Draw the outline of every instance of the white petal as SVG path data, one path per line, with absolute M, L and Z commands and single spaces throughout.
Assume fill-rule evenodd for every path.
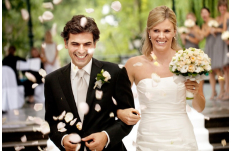
M 98 112 L 102 111 L 101 110 L 101 106 L 98 104 L 95 105 L 95 110 Z
M 120 12 L 121 7 L 121 3 L 118 1 L 114 1 L 113 3 L 112 1 L 111 7 L 112 9 L 118 12 L 119 10 Z
M 210 120 L 210 117 L 204 116 L 205 120 Z
M 19 112 L 16 108 L 14 111 L 14 115 L 19 115 Z
M 144 65 L 140 62 L 138 62 L 133 65 L 134 67 L 136 66 L 140 66 Z
M 61 0 L 53 0 L 53 2 L 56 6 L 57 5 L 63 1 Z
M 73 120 L 74 117 L 72 113 L 70 112 L 68 112 L 65 116 L 65 118 L 64 118 L 67 123 L 68 123 L 72 120 Z
M 88 54 L 93 54 L 95 50 L 94 48 L 89 48 L 88 50 Z
M 58 119 L 58 117 L 54 116 L 53 117 L 53 118 L 56 122 Z
M 40 125 L 45 121 L 39 117 L 34 117 L 34 118 L 33 122 L 39 125 Z
M 15 149 L 16 151 L 20 151 L 21 150 L 26 148 L 23 146 L 16 146 Z
M 42 17 L 44 21 L 48 21 L 52 20 L 54 16 L 53 16 L 52 12 L 48 11 L 45 11 L 42 16 Z
M 103 91 L 97 90 L 96 89 L 95 94 L 96 99 L 101 100 L 103 95 Z
M 28 20 L 29 18 L 29 14 L 27 10 L 25 9 L 21 9 L 21 13 L 23 20 Z
M 40 16 L 37 18 L 39 19 L 42 24 L 43 22 L 43 18 L 44 17 Z
M 40 146 L 38 146 L 38 150 L 41 151 L 43 151 L 43 148 L 42 150 Z
M 45 78 L 42 78 L 42 82 L 45 83 Z
M 27 79 L 35 83 L 36 81 L 36 79 L 34 75 L 29 72 L 25 72 L 25 77 L 26 75 Z
M 41 68 L 39 71 L 39 74 L 44 78 L 47 74 L 45 70 Z
M 58 131 L 60 132 L 64 132 L 68 130 L 65 128 L 60 129 Z
M 84 28 L 87 23 L 87 21 L 86 17 L 82 17 L 80 21 L 80 25 Z
M 70 122 L 70 125 L 73 126 L 77 120 L 77 118 L 76 118 L 74 119 Z
M 43 6 L 43 8 L 49 9 L 53 9 L 53 4 L 50 2 L 44 2 L 42 6 Z
M 46 47 L 46 43 L 44 43 L 41 45 L 44 50 Z
M 37 111 L 39 111 L 43 109 L 43 103 L 36 103 L 34 106 L 34 110 Z
M 65 118 L 66 112 L 67 111 L 63 111 L 59 117 L 59 120 L 63 120 L 64 116 Z
M 95 11 L 94 10 L 93 8 L 87 8 L 89 9 L 85 9 L 87 13 L 91 13 Z
M 82 123 L 80 122 L 79 121 L 76 125 L 76 126 L 78 130 L 82 130 Z
M 25 135 L 21 137 L 21 141 L 23 142 L 27 142 L 27 138 L 26 135 Z
M 223 147 L 227 145 L 225 144 L 227 144 L 225 139 L 221 140 L 221 143 Z
M 69 135 L 69 139 L 71 142 L 75 144 L 81 142 L 81 138 L 78 134 L 74 133 L 70 134 Z
M 122 68 L 121 69 L 125 66 L 121 64 L 117 65 L 120 67 L 118 68 Z
M 34 145 L 38 144 L 38 141 L 34 141 L 33 140 L 32 145 Z
M 80 112 L 86 115 L 88 113 L 89 109 L 89 107 L 87 103 L 86 102 L 82 102 L 79 104 L 79 108 Z
M 63 49 L 63 45 L 62 44 L 58 44 L 60 45 L 57 45 L 57 50 L 59 51 Z
M 65 123 L 61 122 L 59 122 L 57 126 L 58 131 L 59 130 L 65 127 L 67 125 Z
M 12 9 L 11 8 L 11 5 L 9 0 L 5 0 L 5 5 L 8 10 Z
M 33 85 L 32 83 L 32 89 L 35 89 L 38 85 L 38 83 L 34 83 Z
M 112 111 L 109 115 L 111 118 L 114 117 L 114 113 Z
M 41 125 L 40 127 L 41 129 L 41 134 L 42 132 L 44 136 L 45 135 L 49 133 L 50 133 L 50 128 L 48 122 L 44 121 Z
M 117 105 L 117 101 L 112 97 L 112 100 L 115 105 Z
M 186 108 L 187 113 L 188 112 L 191 112 L 191 108 L 187 103 Z

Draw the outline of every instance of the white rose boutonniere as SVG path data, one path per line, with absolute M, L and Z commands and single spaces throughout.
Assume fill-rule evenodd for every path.
M 96 79 L 97 81 L 95 83 L 94 90 L 97 86 L 97 88 L 101 89 L 102 85 L 105 83 L 111 83 L 109 81 L 111 78 L 111 74 L 110 76 L 109 72 L 105 71 L 104 70 L 103 68 L 99 74 L 98 72 Z

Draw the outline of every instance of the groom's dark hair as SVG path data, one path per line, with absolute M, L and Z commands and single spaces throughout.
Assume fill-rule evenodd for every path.
M 72 34 L 77 34 L 87 32 L 89 32 L 93 34 L 93 39 L 95 43 L 98 39 L 99 41 L 100 35 L 99 37 L 100 33 L 100 32 L 93 18 L 87 17 L 83 15 L 77 15 L 73 16 L 71 20 L 67 22 L 64 28 L 62 33 L 61 34 L 62 37 L 67 41 L 68 41 L 70 32 Z M 84 17 L 86 18 L 86 22 L 85 26 L 81 26 L 81 18 L 82 18 Z

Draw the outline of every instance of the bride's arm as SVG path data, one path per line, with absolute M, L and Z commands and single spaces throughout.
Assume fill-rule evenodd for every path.
M 135 125 L 140 119 L 140 115 L 139 111 L 133 108 L 128 108 L 130 109 L 118 109 L 117 112 L 117 117 L 126 124 L 129 125 Z M 131 87 L 133 84 L 134 80 L 134 76 L 132 75 L 134 75 L 133 71 L 135 70 L 132 70 L 134 62 L 133 64 L 133 60 L 135 59 L 132 58 L 130 59 L 129 59 L 125 65 L 125 67 L 127 71 L 128 76 L 131 83 Z
M 197 82 L 193 81 L 187 81 L 186 83 L 185 81 L 186 89 L 194 94 L 194 98 L 192 102 L 192 104 L 193 108 L 199 112 L 202 112 L 204 110 L 205 106 L 205 98 L 203 92 L 203 82 L 201 82 L 198 84 Z M 195 89 L 192 88 L 196 87 L 195 88 Z

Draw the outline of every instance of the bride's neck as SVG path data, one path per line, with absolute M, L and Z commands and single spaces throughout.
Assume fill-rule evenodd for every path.
M 161 64 L 163 65 L 166 64 L 168 65 L 169 64 L 171 60 L 173 55 L 176 54 L 173 52 L 175 51 L 171 49 L 167 51 L 157 51 L 153 50 L 154 54 L 156 55 L 157 59 L 156 61 Z

